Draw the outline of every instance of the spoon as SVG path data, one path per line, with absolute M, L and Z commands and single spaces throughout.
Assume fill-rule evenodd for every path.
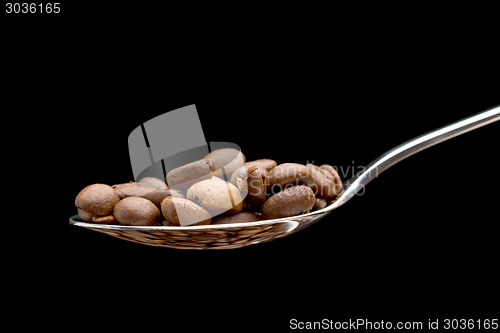
M 340 197 L 325 208 L 305 214 L 291 217 L 253 222 L 230 224 L 206 225 L 181 227 L 177 226 L 128 226 L 87 223 L 82 220 L 79 215 L 75 215 L 70 218 L 70 224 L 86 228 L 126 240 L 147 245 L 184 249 L 226 249 L 237 248 L 272 240 L 285 236 L 311 225 L 347 202 L 382 172 L 402 160 L 416 153 L 446 140 L 491 123 L 500 120 L 500 105 L 490 109 L 414 138 L 388 151 L 372 162 L 361 172 L 344 183 L 343 192 Z

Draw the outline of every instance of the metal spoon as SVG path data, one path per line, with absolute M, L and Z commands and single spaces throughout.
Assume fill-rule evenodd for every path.
M 500 120 L 500 105 L 493 108 L 417 137 L 402 144 L 388 151 L 372 162 L 360 173 L 344 183 L 344 190 L 339 199 L 322 209 L 306 214 L 285 218 L 244 223 L 180 227 L 176 226 L 127 226 L 86 223 L 77 215 L 70 218 L 70 224 L 105 233 L 122 239 L 147 245 L 186 249 L 225 249 L 238 248 L 249 245 L 272 240 L 285 236 L 311 225 L 348 201 L 374 178 L 398 162 L 422 150 L 449 139 L 491 123 Z

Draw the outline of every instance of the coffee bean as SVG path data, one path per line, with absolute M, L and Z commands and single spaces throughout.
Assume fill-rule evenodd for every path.
M 263 219 L 257 214 L 253 212 L 239 212 L 241 213 L 231 214 L 223 214 L 218 216 L 213 219 L 211 224 L 226 224 L 239 223 L 250 222 L 259 221 Z
M 202 225 L 211 223 L 211 215 L 207 210 L 188 199 L 172 197 L 165 197 L 161 204 L 161 210 L 163 215 L 169 223 L 170 225 L 179 226 Z
M 215 176 L 210 179 L 201 181 L 196 183 L 188 189 L 186 198 L 191 200 L 199 204 L 211 212 L 215 215 L 225 212 L 234 213 L 241 211 L 243 204 L 243 199 L 239 190 L 233 185 Z
M 266 201 L 266 192 L 265 190 L 263 173 L 259 167 L 255 166 L 251 166 L 247 171 L 246 175 L 246 179 L 247 195 L 246 200 L 250 209 L 256 210 L 260 210 L 261 205 Z
M 321 198 L 326 199 L 330 199 L 334 198 L 341 193 L 342 187 L 342 183 L 338 174 L 336 170 L 332 166 L 324 164 L 318 167 L 312 164 L 307 164 L 306 166 L 309 170 L 312 176 L 313 182 L 313 191 L 316 187 L 316 195 Z
M 242 152 L 236 149 L 232 148 L 220 148 L 222 149 L 217 149 L 208 154 L 204 159 L 209 159 L 213 163 L 215 170 L 214 175 L 221 178 L 227 177 L 226 179 L 230 178 L 232 173 L 238 168 L 244 165 L 245 161 L 245 157 Z
M 261 159 L 245 162 L 245 157 L 238 149 L 224 148 L 213 151 L 204 158 L 171 170 L 167 173 L 166 180 L 147 176 L 137 181 L 110 186 L 103 184 L 89 185 L 78 194 L 75 201 L 78 213 L 84 221 L 99 224 L 117 224 L 136 226 L 192 226 L 208 224 L 232 224 L 295 216 L 322 209 L 339 197 L 342 190 L 342 182 L 335 168 L 326 164 L 318 166 L 311 164 L 284 163 L 278 165 L 276 161 L 269 159 Z M 214 239 L 206 239 L 208 245 L 221 241 L 216 230 L 212 230 Z M 238 238 L 254 237 L 250 231 L 233 234 Z M 207 237 L 208 231 L 200 232 L 200 237 Z M 192 230 L 188 237 L 194 236 L 197 230 Z M 229 231 L 225 231 L 223 235 L 227 236 Z M 171 237 L 180 237 L 173 233 Z
M 210 179 L 214 170 L 214 165 L 212 161 L 208 159 L 203 159 L 185 165 L 172 170 L 167 173 L 167 183 L 169 187 L 181 190 L 185 190 L 197 182 L 201 181 L 205 179 Z
M 161 214 L 158 208 L 150 201 L 144 198 L 138 197 L 128 197 L 121 200 L 114 208 L 113 215 L 118 222 L 123 225 L 140 226 L 150 226 L 155 225 L 159 222 Z
M 252 166 L 256 166 L 260 169 L 262 170 L 266 170 L 268 172 L 272 169 L 277 166 L 277 162 L 271 159 L 260 159 L 251 161 L 245 163 L 245 166 L 248 168 Z
M 103 184 L 94 184 L 86 187 L 80 191 L 75 200 L 75 205 L 81 218 L 87 222 L 92 222 L 92 218 L 95 216 L 107 216 L 111 214 L 115 205 L 120 201 L 120 198 L 116 191 L 111 186 Z
M 325 199 L 330 199 L 336 197 L 341 192 L 341 182 L 337 172 L 333 167 L 326 165 L 322 165 L 321 167 L 311 164 L 304 165 L 293 163 L 285 163 L 277 166 L 272 169 L 266 179 L 266 187 L 271 188 L 277 186 L 282 189 L 288 185 L 305 185 L 310 187 L 318 197 Z
M 159 190 L 168 190 L 168 187 L 164 179 L 160 179 L 155 177 L 143 177 L 137 182 L 141 184 L 146 184 L 150 186 Z
M 314 205 L 315 201 L 315 195 L 311 188 L 303 185 L 298 185 L 289 187 L 273 195 L 263 204 L 261 212 L 263 219 L 271 219 L 287 217 L 308 213 Z
M 113 215 L 110 215 L 106 216 L 98 216 L 100 217 L 95 216 L 92 218 L 92 222 L 100 224 L 116 224 L 117 222 Z
M 160 179 L 152 177 L 146 177 L 137 182 L 132 182 L 121 184 L 114 185 L 112 186 L 117 192 L 121 199 L 134 196 L 137 197 L 141 197 L 149 200 L 155 204 L 155 205 L 159 206 L 164 197 L 172 195 L 165 182 Z
M 327 205 L 327 201 L 324 199 L 320 198 L 316 198 L 315 203 L 313 207 L 313 210 L 319 210 L 325 208 Z

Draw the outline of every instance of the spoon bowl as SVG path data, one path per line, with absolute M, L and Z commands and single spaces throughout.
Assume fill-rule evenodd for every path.
M 305 214 L 291 217 L 243 223 L 191 226 L 182 227 L 178 226 L 129 226 L 86 223 L 77 215 L 72 216 L 68 222 L 73 225 L 82 227 L 107 234 L 111 236 L 134 242 L 152 246 L 166 247 L 184 249 L 233 249 L 277 239 L 293 233 L 313 224 L 352 198 L 372 180 L 385 170 L 402 160 L 422 150 L 449 139 L 491 123 L 500 120 L 500 105 L 496 107 L 435 130 L 408 141 L 388 151 L 372 162 L 354 177 L 344 182 L 343 191 L 341 196 L 322 209 Z
M 264 242 L 283 237 L 315 223 L 331 211 L 323 209 L 307 214 L 285 218 L 243 223 L 191 226 L 184 227 L 178 226 L 129 226 L 100 224 L 84 222 L 79 215 L 75 215 L 70 218 L 70 224 L 82 227 L 107 234 L 111 236 L 145 245 L 183 249 L 233 249 Z

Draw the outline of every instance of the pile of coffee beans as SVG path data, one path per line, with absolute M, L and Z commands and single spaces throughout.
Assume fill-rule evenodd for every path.
M 261 159 L 247 162 L 244 155 L 238 150 L 231 148 L 221 148 L 213 151 L 202 159 L 183 165 L 168 172 L 165 180 L 152 177 L 145 177 L 136 182 L 113 185 L 97 184 L 90 185 L 81 190 L 75 200 L 78 213 L 84 221 L 105 224 L 117 224 L 133 226 L 188 226 L 210 224 L 222 224 L 248 222 L 295 216 L 323 208 L 341 194 L 342 182 L 335 168 L 329 165 L 323 165 L 288 163 L 278 164 L 272 159 Z

